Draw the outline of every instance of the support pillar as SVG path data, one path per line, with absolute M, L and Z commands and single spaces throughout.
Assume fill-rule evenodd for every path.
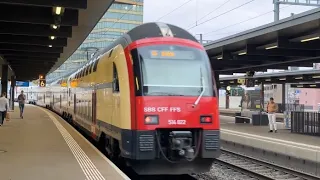
M 219 72 L 215 71 L 214 72 L 214 77 L 216 85 L 217 91 L 217 95 L 216 95 L 219 99 L 219 93 L 220 85 L 219 76 Z
M 274 0 L 273 4 L 274 2 L 274 22 L 279 21 L 280 8 L 280 4 L 278 0 Z
M 213 77 L 214 75 L 213 79 L 214 77 L 214 82 L 216 86 L 216 92 L 217 102 L 218 110 L 220 108 L 219 103 L 219 93 L 220 85 L 219 76 L 219 72 L 215 71 L 213 71 Z
M 1 83 L 1 94 L 5 92 L 7 93 L 8 87 L 8 66 L 7 64 L 3 64 L 2 67 Z
M 11 96 L 10 101 L 11 99 L 11 109 L 14 110 L 14 101 L 15 93 L 16 81 L 15 76 L 11 76 L 11 86 L 10 90 Z
M 261 86 L 260 99 L 261 106 L 261 110 L 264 110 L 264 84 L 262 81 Z
M 287 111 L 286 110 L 286 83 L 282 83 L 282 111 Z M 284 112 L 280 112 L 282 113 Z
M 226 100 L 225 104 L 226 102 L 225 106 L 226 104 L 225 108 L 228 109 L 229 109 L 230 105 L 230 96 L 227 92 L 226 94 Z M 227 91 L 227 90 L 226 89 L 226 91 Z

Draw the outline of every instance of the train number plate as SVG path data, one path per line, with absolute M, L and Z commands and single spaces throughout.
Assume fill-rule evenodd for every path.
M 168 124 L 171 125 L 186 125 L 186 120 L 168 120 Z

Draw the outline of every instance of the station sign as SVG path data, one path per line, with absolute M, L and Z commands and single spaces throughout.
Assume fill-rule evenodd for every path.
M 29 87 L 29 81 L 16 81 L 16 86 L 19 87 Z
M 40 80 L 39 81 L 39 86 L 42 87 L 46 87 L 46 80 L 42 79 Z
M 39 87 L 46 87 L 46 81 L 45 76 L 40 74 L 39 77 Z

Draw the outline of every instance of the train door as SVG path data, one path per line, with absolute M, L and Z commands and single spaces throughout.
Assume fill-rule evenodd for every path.
M 67 107 L 69 113 L 70 111 L 69 112 L 71 101 L 70 103 L 71 99 L 71 90 L 72 89 L 68 88 L 68 96 L 67 97 L 68 101 L 67 99 L 68 104 Z
M 74 120 L 76 117 L 76 106 L 77 108 L 76 103 L 77 105 L 76 98 L 76 94 L 74 94 L 74 108 L 73 106 L 74 110 Z
M 91 131 L 94 136 L 96 135 L 95 126 L 96 128 L 96 93 L 95 90 L 92 94 L 92 103 L 91 114 L 90 112 L 92 120 Z
M 117 68 L 114 62 L 113 64 L 113 82 L 112 86 L 113 90 L 113 103 L 112 122 L 111 120 L 112 125 L 118 126 L 120 121 L 119 122 L 120 117 L 120 113 L 119 115 L 120 109 L 120 89 L 118 75 Z

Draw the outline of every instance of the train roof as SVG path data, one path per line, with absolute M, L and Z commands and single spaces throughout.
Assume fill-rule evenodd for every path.
M 108 46 L 95 53 L 91 60 L 98 59 L 99 56 L 102 55 L 107 52 L 119 43 L 119 39 L 126 39 L 127 43 L 129 43 L 142 39 L 156 37 L 173 37 L 191 40 L 191 41 L 198 42 L 198 40 L 191 34 L 187 31 L 181 28 L 174 25 L 160 22 L 148 22 L 150 23 L 145 23 L 141 25 L 137 26 L 126 33 L 125 33 L 119 38 Z

